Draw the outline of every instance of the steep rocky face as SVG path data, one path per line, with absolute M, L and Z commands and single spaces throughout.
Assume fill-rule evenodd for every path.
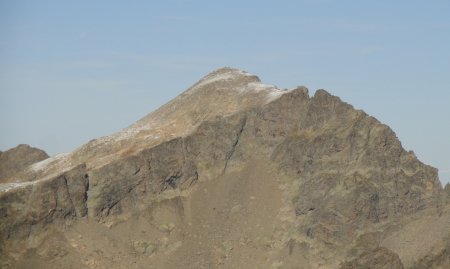
M 435 169 L 420 162 L 412 152 L 405 152 L 391 128 L 320 89 L 311 98 L 304 87 L 286 91 L 262 84 L 257 77 L 235 69 L 224 68 L 210 74 L 169 103 L 119 133 L 92 141 L 69 154 L 57 156 L 34 165 L 24 173 L 22 182 L 0 185 L 1 238 L 4 266 L 21 268 L 31 261 L 43 268 L 59 268 L 63 264 L 81 268 L 126 267 L 181 268 L 410 268 L 426 262 L 429 268 L 437 268 L 446 262 L 449 253 L 446 238 L 450 236 L 450 207 L 447 203 Z M 56 239 L 59 250 L 56 254 L 49 252 Z
M 0 227 L 2 228 L 2 239 L 7 239 L 11 237 L 21 237 L 21 234 L 29 235 L 34 225 L 41 226 L 62 219 L 76 217 L 82 217 L 87 214 L 86 199 L 86 193 L 88 186 L 88 181 L 84 166 L 80 166 L 59 176 L 35 185 L 31 184 L 23 185 L 13 191 L 6 191 L 0 198 L 1 210 L 3 219 Z
M 24 170 L 28 166 L 30 165 L 46 159 L 49 157 L 46 152 L 40 149 L 31 147 L 29 145 L 21 144 L 17 146 L 4 152 L 0 152 L 0 183 L 4 183 L 15 179 L 7 179 L 10 177 Z

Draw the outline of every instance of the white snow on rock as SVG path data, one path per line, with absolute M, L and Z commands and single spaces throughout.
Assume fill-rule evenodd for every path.
M 282 95 L 288 92 L 287 90 L 282 90 L 277 88 L 276 86 L 259 83 L 252 82 L 250 83 L 249 83 L 247 88 L 244 89 L 248 91 L 265 92 L 267 96 L 266 97 L 267 102 L 273 101 Z
M 6 183 L 0 184 L 0 192 L 6 192 L 12 189 L 20 188 L 35 184 L 36 182 L 35 180 L 34 182 L 30 182 L 14 183 Z
M 68 154 L 66 153 L 61 153 L 51 157 L 44 160 L 31 165 L 28 169 L 34 172 L 38 172 L 44 170 L 49 166 L 54 164 L 57 163 L 63 163 L 67 164 L 62 167 L 66 167 L 70 166 L 68 164 L 69 161 L 67 157 Z
M 223 68 L 218 70 L 211 73 L 195 84 L 187 91 L 183 94 L 188 95 L 193 93 L 197 90 L 203 88 L 208 85 L 218 82 L 231 82 L 239 80 L 240 78 L 253 77 L 255 81 L 249 81 L 246 85 L 238 87 L 231 87 L 226 90 L 234 90 L 240 94 L 256 92 L 265 92 L 267 95 L 267 102 L 273 101 L 275 99 L 279 97 L 289 91 L 277 89 L 277 86 L 264 84 L 260 82 L 258 77 L 247 72 L 238 69 L 228 68 Z
M 212 83 L 222 81 L 231 81 L 236 79 L 240 77 L 249 77 L 253 76 L 253 75 L 244 71 L 236 69 L 226 68 L 211 73 L 194 85 L 191 89 L 200 88 Z
M 119 141 L 128 139 L 133 137 L 140 133 L 141 131 L 150 129 L 151 126 L 148 124 L 144 126 L 134 125 L 133 125 L 118 132 L 110 136 L 110 137 L 116 141 Z

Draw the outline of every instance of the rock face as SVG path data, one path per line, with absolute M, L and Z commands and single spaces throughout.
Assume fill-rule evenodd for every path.
M 364 253 L 357 258 L 351 261 L 345 263 L 340 269 L 359 269 L 357 268 L 364 269 L 404 269 L 403 265 L 401 261 L 397 255 L 391 251 L 385 248 L 378 248 L 371 252 Z
M 8 150 L 4 152 L 0 152 L 0 183 L 8 182 L 8 178 L 20 172 L 30 165 L 38 162 L 48 158 L 49 157 L 46 152 L 40 149 L 31 147 L 29 145 L 21 144 L 13 148 Z
M 36 268 L 124 268 L 305 268 L 420 268 L 445 268 L 449 259 L 450 207 L 438 178 L 436 169 L 420 162 L 412 152 L 405 151 L 392 129 L 321 89 L 311 97 L 305 87 L 285 91 L 261 83 L 257 77 L 236 69 L 224 68 L 211 73 L 173 100 L 129 127 L 113 135 L 93 140 L 73 152 L 53 157 L 31 166 L 21 173 L 22 182 L 0 184 L 0 234 L 2 266 L 6 268 L 24 268 L 32 262 Z M 56 243 L 58 252 L 50 251 Z

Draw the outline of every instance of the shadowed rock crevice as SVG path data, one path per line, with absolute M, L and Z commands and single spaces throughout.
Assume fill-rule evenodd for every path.
M 244 130 L 245 126 L 247 122 L 247 118 L 245 117 L 240 121 L 242 122 L 237 132 L 235 140 L 232 144 L 231 146 L 231 150 L 226 154 L 225 160 L 225 164 L 223 169 L 223 173 L 225 173 L 226 170 L 229 162 L 233 155 L 239 142 L 241 136 Z

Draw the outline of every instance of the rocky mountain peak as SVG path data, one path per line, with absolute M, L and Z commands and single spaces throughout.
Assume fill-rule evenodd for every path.
M 45 175 L 51 175 L 56 171 L 65 170 L 85 162 L 90 167 L 100 166 L 126 155 L 132 154 L 143 148 L 154 146 L 174 138 L 184 136 L 192 132 L 200 123 L 220 117 L 228 116 L 235 113 L 266 104 L 278 98 L 289 91 L 281 90 L 274 86 L 263 84 L 258 77 L 247 72 L 235 68 L 223 67 L 208 74 L 175 98 L 130 126 L 111 135 L 94 139 L 69 154 L 61 154 L 50 159 L 38 166 L 38 171 L 32 168 L 32 175 L 36 172 L 42 173 L 41 177 Z M 23 175 L 25 181 L 34 176 Z
M 220 82 L 227 82 L 236 87 L 239 87 L 239 84 L 258 83 L 262 83 L 258 76 L 254 75 L 242 70 L 234 68 L 228 67 L 224 67 L 213 71 L 208 74 L 200 80 L 189 89 L 185 92 L 187 92 L 210 83 Z M 230 87 L 229 90 L 233 90 L 233 87 Z
M 152 125 L 156 120 L 160 123 L 164 121 L 175 121 L 185 116 L 183 122 L 194 124 L 200 121 L 211 119 L 217 116 L 225 116 L 253 107 L 259 106 L 272 101 L 288 91 L 280 90 L 276 86 L 263 84 L 258 77 L 247 72 L 234 68 L 224 67 L 211 72 L 170 102 L 156 110 L 137 122 L 137 126 Z
M 94 139 L 72 152 L 55 156 L 31 165 L 22 173 L 19 181 L 0 184 L 0 268 L 26 268 L 30 263 L 35 268 L 162 268 L 334 268 L 450 268 L 450 200 L 439 181 L 436 169 L 419 161 L 413 152 L 405 151 L 392 129 L 324 90 L 318 90 L 311 98 L 305 86 L 286 91 L 264 84 L 255 76 L 236 69 L 222 68 L 209 74 L 177 97 L 130 126 L 112 135 Z

